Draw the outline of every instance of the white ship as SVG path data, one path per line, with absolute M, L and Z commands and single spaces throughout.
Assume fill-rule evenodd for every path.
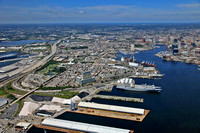
M 147 84 L 140 85 L 136 85 L 134 80 L 130 78 L 124 78 L 122 79 L 121 79 L 117 81 L 117 85 L 116 88 L 124 90 L 134 91 L 145 92 L 160 92 L 162 90 L 161 87 L 160 87 L 153 85 L 145 85 Z

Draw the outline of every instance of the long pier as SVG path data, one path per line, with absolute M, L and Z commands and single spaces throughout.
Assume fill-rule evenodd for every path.
M 125 97 L 117 96 L 102 95 L 96 95 L 92 97 L 94 98 L 103 99 L 112 100 L 125 101 L 134 102 L 138 102 L 143 103 L 144 101 L 144 99 L 140 98 Z
M 38 128 L 44 129 L 45 131 L 45 129 L 55 131 L 61 132 L 72 133 L 87 133 L 85 132 L 77 131 L 63 128 L 50 126 L 42 125 L 41 124 L 39 125 L 34 124 L 33 126 L 37 127 Z
M 87 102 L 81 102 L 78 104 L 78 108 L 74 111 L 73 110 L 72 112 L 70 108 L 66 108 L 64 112 L 61 113 L 68 112 L 77 113 L 91 115 L 106 117 L 120 119 L 135 121 L 142 122 L 143 120 L 147 115 L 150 111 L 151 110 L 147 110 L 138 108 L 127 107 L 119 106 L 112 105 L 102 104 Z
M 50 118 L 47 118 L 43 120 L 40 125 L 33 125 L 39 128 L 48 129 L 56 131 L 60 131 L 70 133 L 89 133 L 87 132 L 94 133 L 126 133 L 134 132 L 132 129 L 132 131 L 130 130 L 118 128 L 103 126 L 99 125 L 91 124 L 80 122 L 71 121 L 67 120 L 54 119 Z
M 147 115 L 150 111 L 151 110 L 146 110 L 144 111 L 144 115 L 135 114 L 127 113 L 112 111 L 105 110 L 95 109 L 89 108 L 79 107 L 76 111 L 72 111 L 69 109 L 66 110 L 66 112 L 78 113 L 83 114 L 98 116 L 105 117 L 113 118 L 117 119 L 128 120 L 133 121 L 142 122 Z

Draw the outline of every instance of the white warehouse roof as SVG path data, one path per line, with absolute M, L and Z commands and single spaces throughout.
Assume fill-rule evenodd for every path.
M 117 106 L 112 105 L 100 104 L 96 103 L 84 102 L 80 102 L 78 105 L 78 106 L 87 108 L 91 108 L 98 109 L 107 110 L 121 112 L 136 114 L 144 115 L 144 111 L 145 111 L 144 109 L 136 108 L 129 107 Z
M 20 123 L 16 124 L 16 126 L 23 127 L 25 129 L 26 129 L 32 124 L 25 122 L 18 122 Z
M 93 124 L 89 124 L 80 122 L 76 122 L 67 120 L 63 120 L 50 118 L 46 118 L 41 124 L 43 125 L 57 127 L 61 128 L 65 128 L 75 130 L 88 132 L 103 133 L 129 133 L 130 130 L 117 128 L 109 127 L 105 126 L 101 126 Z
M 5 99 L 0 99 L 0 107 L 5 105 L 5 103 L 6 105 L 8 101 Z

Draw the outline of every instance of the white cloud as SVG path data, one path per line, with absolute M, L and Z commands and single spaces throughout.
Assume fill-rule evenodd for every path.
M 86 13 L 82 10 L 78 12 L 80 13 L 78 14 L 81 14 Z
M 89 7 L 85 7 L 85 9 L 92 10 L 97 10 L 110 11 L 120 9 L 132 9 L 135 7 L 133 6 L 119 5 L 103 5 L 101 6 L 95 6 Z
M 137 6 L 129 5 L 106 5 L 86 7 L 69 7 L 61 6 L 62 7 L 54 6 L 56 7 L 41 6 L 32 8 L 24 7 L 26 8 L 18 7 L 4 7 L 0 5 L 0 16 L 3 21 L 28 21 L 32 20 L 42 22 L 78 22 L 130 22 L 134 22 L 167 21 L 185 21 L 189 20 L 194 21 L 198 21 L 199 23 L 200 17 L 200 9 L 199 11 L 200 4 L 196 3 L 192 4 L 181 4 L 176 7 L 186 7 L 190 9 L 186 10 L 183 8 L 175 8 L 172 10 L 157 8 L 146 8 Z M 197 8 L 191 8 L 195 6 Z
M 183 8 L 181 7 L 191 8 L 196 7 L 200 7 L 200 3 L 193 3 L 189 4 L 180 4 L 176 6 Z

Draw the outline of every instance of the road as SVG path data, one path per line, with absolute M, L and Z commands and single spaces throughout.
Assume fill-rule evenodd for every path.
M 17 79 L 18 78 L 25 75 L 30 72 L 43 65 L 53 57 L 57 52 L 57 46 L 61 41 L 62 40 L 58 40 L 57 42 L 52 45 L 51 50 L 51 54 L 50 54 L 41 60 L 39 61 L 34 65 L 28 68 L 25 68 L 21 73 L 17 74 L 17 78 L 14 74 L 13 76 L 15 77 L 13 78 L 8 79 L 3 83 L 6 84 Z M 22 96 L 18 98 L 18 99 L 7 105 L 7 106 L 0 110 L 1 111 L 3 111 L 7 108 L 13 105 L 18 101 L 29 95 L 38 89 L 39 88 L 36 88 L 28 92 Z
M 0 83 L 1 83 L 0 86 L 1 87 L 5 84 L 14 80 L 19 77 L 23 76 L 39 67 L 43 65 L 53 57 L 57 52 L 57 45 L 62 41 L 60 40 L 59 40 L 51 46 L 51 54 L 50 54 L 41 60 L 29 67 L 21 70 L 19 73 L 12 75 L 5 80 L 1 82 Z
M 39 67 L 42 66 L 54 56 L 57 52 L 57 45 L 62 41 L 60 40 L 58 41 L 52 45 L 51 50 L 51 54 L 50 54 L 42 59 L 43 60 L 38 61 L 35 65 L 31 66 L 30 67 L 23 70 L 23 74 L 24 73 L 34 70 Z

